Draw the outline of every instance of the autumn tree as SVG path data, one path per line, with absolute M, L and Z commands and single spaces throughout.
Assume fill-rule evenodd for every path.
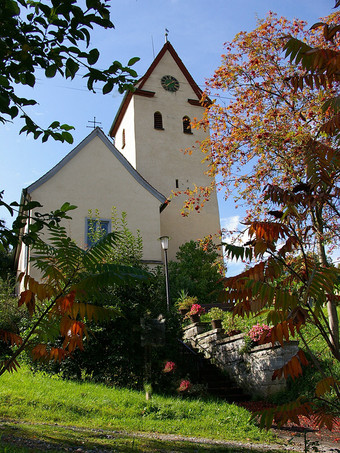
M 325 149 L 337 149 L 334 136 L 319 131 L 329 113 L 323 110 L 324 101 L 337 93 L 337 82 L 330 84 L 303 84 L 298 91 L 288 82 L 293 76 L 306 74 L 300 60 L 291 63 L 282 51 L 288 34 L 300 38 L 312 48 L 321 46 L 327 53 L 338 47 L 338 38 L 335 34 L 333 41 L 324 41 L 322 30 L 317 27 L 306 31 L 306 22 L 295 20 L 291 23 L 270 13 L 266 19 L 259 21 L 258 28 L 248 33 L 240 32 L 232 42 L 226 44 L 226 52 L 221 65 L 207 84 L 206 96 L 217 97 L 206 110 L 204 119 L 196 127 L 210 127 L 210 136 L 201 145 L 209 165 L 209 171 L 212 176 L 218 175 L 227 197 L 236 192 L 236 199 L 248 208 L 247 220 L 266 219 L 270 204 L 263 189 L 269 184 L 292 190 L 299 184 L 305 183 L 312 164 L 323 166 L 322 157 Z M 309 250 L 318 254 L 320 261 L 326 264 L 326 245 L 336 246 L 339 236 L 339 197 L 327 201 L 319 199 L 309 219 L 310 223 Z M 330 176 L 332 189 L 337 190 L 340 175 L 337 167 L 333 166 Z M 340 17 L 337 12 L 327 18 L 325 22 L 339 25 Z M 337 314 L 333 303 L 331 315 L 334 319 L 334 330 L 338 329 Z M 312 153 L 318 153 L 318 163 L 307 162 Z
M 304 148 L 311 138 L 316 137 L 319 125 L 323 123 L 324 115 L 322 104 L 326 96 L 333 93 L 334 88 L 327 87 L 322 91 L 305 86 L 297 92 L 286 81 L 298 68 L 287 60 L 283 51 L 283 36 L 290 34 L 301 38 L 316 46 L 322 43 L 322 33 L 318 30 L 306 31 L 306 22 L 295 20 L 291 23 L 286 18 L 279 18 L 271 12 L 266 19 L 260 20 L 257 28 L 250 32 L 240 32 L 231 43 L 225 43 L 225 53 L 222 57 L 222 63 L 211 79 L 207 81 L 205 96 L 213 99 L 205 113 L 204 119 L 195 126 L 210 128 L 210 136 L 200 145 L 206 156 L 210 174 L 222 178 L 218 184 L 225 190 L 225 196 L 235 195 L 236 200 L 248 208 L 248 215 L 253 218 L 264 213 L 266 203 L 264 199 L 263 190 L 269 182 L 287 188 L 305 179 Z M 319 138 L 325 145 L 333 143 L 329 137 Z M 327 20 L 339 19 L 338 15 Z
M 332 265 L 327 255 L 327 243 L 337 244 L 339 221 L 339 180 L 340 154 L 337 140 L 339 131 L 338 114 L 339 51 L 338 47 L 339 15 L 334 13 L 325 23 L 314 24 L 310 36 L 306 34 L 303 41 L 289 35 L 300 30 L 298 26 L 288 31 L 286 20 L 271 17 L 261 23 L 256 31 L 262 38 L 262 50 L 276 41 L 271 34 L 281 22 L 283 32 L 276 44 L 284 46 L 292 61 L 272 79 L 264 59 L 260 68 L 265 71 L 259 81 L 259 73 L 247 74 L 245 79 L 243 69 L 248 60 L 242 61 L 240 53 L 236 58 L 241 63 L 231 76 L 237 86 L 239 80 L 251 80 L 250 100 L 254 99 L 254 92 L 258 94 L 258 105 L 262 107 L 255 118 L 245 107 L 245 97 L 233 101 L 225 116 L 229 122 L 225 140 L 215 136 L 220 147 L 213 143 L 222 154 L 225 145 L 226 167 L 230 177 L 237 153 L 250 152 L 251 173 L 233 181 L 239 189 L 239 198 L 260 197 L 245 222 L 250 240 L 243 245 L 225 244 L 228 257 L 256 262 L 239 275 L 225 279 L 227 300 L 235 302 L 234 313 L 242 316 L 266 312 L 272 326 L 270 340 L 274 344 L 277 340 L 282 345 L 297 333 L 318 368 L 318 362 L 309 349 L 304 333 L 304 326 L 310 323 L 315 326 L 334 360 L 340 361 L 338 313 L 337 315 L 339 270 Z M 261 424 L 270 427 L 274 417 L 281 425 L 289 419 L 299 422 L 298 415 L 315 415 L 318 425 L 332 426 L 334 414 L 339 410 L 340 382 L 334 375 L 327 376 L 320 368 L 323 378 L 316 386 L 314 399 L 300 398 L 295 402 L 261 414 Z M 302 373 L 302 366 L 308 363 L 301 351 L 274 374 L 273 379 L 283 376 L 295 378 Z M 237 138 L 238 128 L 242 133 L 229 154 L 229 134 Z M 235 129 L 236 119 L 236 104 L 239 108 L 240 118 Z M 255 139 L 246 136 L 247 126 L 255 135 Z M 244 34 L 240 46 L 246 45 L 248 35 Z M 267 61 L 275 59 L 269 51 Z M 273 111 L 280 121 L 273 120 Z M 323 311 L 327 305 L 328 319 Z M 322 26 L 323 36 L 319 32 Z

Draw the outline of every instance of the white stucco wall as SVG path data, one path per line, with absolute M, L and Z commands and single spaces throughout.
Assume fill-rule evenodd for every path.
M 121 123 L 117 131 L 115 138 L 115 145 L 120 152 L 124 155 L 134 168 L 136 168 L 136 151 L 135 134 L 134 111 L 134 97 L 132 97 Z M 123 139 L 122 141 L 123 134 L 123 130 L 125 130 L 125 145 L 123 148 Z
M 192 189 L 196 186 L 210 186 L 211 180 L 205 173 L 207 166 L 202 161 L 204 157 L 197 144 L 206 138 L 207 134 L 202 130 L 192 129 L 192 134 L 184 134 L 182 120 L 185 115 L 191 119 L 202 118 L 204 108 L 189 104 L 188 99 L 197 100 L 197 96 L 171 54 L 167 51 L 144 84 L 143 89 L 155 92 L 155 97 L 134 96 L 134 110 L 136 143 L 137 169 L 148 182 L 168 198 L 174 191 Z M 174 259 L 178 246 L 192 239 L 196 240 L 210 234 L 216 234 L 220 231 L 219 213 L 216 193 L 212 193 L 210 200 L 199 214 L 195 211 L 186 218 L 182 218 L 181 211 L 186 195 L 173 198 L 169 206 L 161 215 L 161 235 L 168 235 L 172 238 L 171 247 L 169 253 L 170 259 Z M 165 75 L 173 75 L 179 82 L 180 86 L 178 91 L 174 93 L 165 90 L 161 85 L 161 78 Z M 154 130 L 154 114 L 157 110 L 162 113 L 164 130 Z M 192 154 L 184 154 L 183 149 L 197 147 Z M 175 187 L 178 179 L 178 188 Z
M 143 239 L 143 260 L 161 260 L 161 249 L 158 238 L 160 237 L 160 219 L 159 210 L 161 202 L 142 186 L 134 178 L 117 159 L 99 137 L 96 136 L 87 144 L 53 176 L 30 193 L 32 199 L 40 202 L 44 208 L 39 208 L 39 212 L 48 212 L 59 208 L 65 201 L 77 206 L 76 210 L 69 212 L 73 219 L 64 221 L 69 235 L 81 247 L 86 247 L 86 220 L 90 208 L 93 212 L 98 208 L 101 219 L 110 219 L 113 205 L 117 208 L 118 217 L 122 211 L 127 212 L 127 220 L 129 229 L 135 232 L 139 229 Z M 24 253 L 24 246 L 19 261 L 23 265 Z

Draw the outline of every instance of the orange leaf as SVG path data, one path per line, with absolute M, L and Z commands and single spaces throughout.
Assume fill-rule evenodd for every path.
M 31 290 L 24 290 L 20 295 L 20 297 L 18 303 L 18 307 L 19 307 L 25 303 L 29 312 L 30 316 L 32 316 L 35 310 L 35 296 Z

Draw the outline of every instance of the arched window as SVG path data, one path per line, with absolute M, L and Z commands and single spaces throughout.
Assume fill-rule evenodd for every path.
M 183 122 L 183 132 L 185 133 L 190 134 L 192 133 L 191 129 L 190 118 L 188 116 L 184 116 L 182 120 Z
M 159 130 L 163 130 L 163 127 L 162 114 L 158 111 L 154 113 L 154 128 Z

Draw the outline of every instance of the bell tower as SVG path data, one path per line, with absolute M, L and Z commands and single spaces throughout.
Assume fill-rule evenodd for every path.
M 161 234 L 171 237 L 170 259 L 174 259 L 179 246 L 190 240 L 196 240 L 205 236 L 218 233 L 220 228 L 218 205 L 215 190 L 211 195 L 210 199 L 199 213 L 195 211 L 184 217 L 180 214 L 187 195 L 173 196 L 174 192 L 184 191 L 199 186 L 209 186 L 212 180 L 205 174 L 206 168 L 202 155 L 198 149 L 191 154 L 182 152 L 208 137 L 205 131 L 191 129 L 191 120 L 202 117 L 204 108 L 200 103 L 202 92 L 186 68 L 171 44 L 167 41 L 145 74 L 137 83 L 135 92 L 126 94 L 110 130 L 110 136 L 115 138 L 115 145 L 144 179 L 170 200 L 170 204 L 160 213 Z

